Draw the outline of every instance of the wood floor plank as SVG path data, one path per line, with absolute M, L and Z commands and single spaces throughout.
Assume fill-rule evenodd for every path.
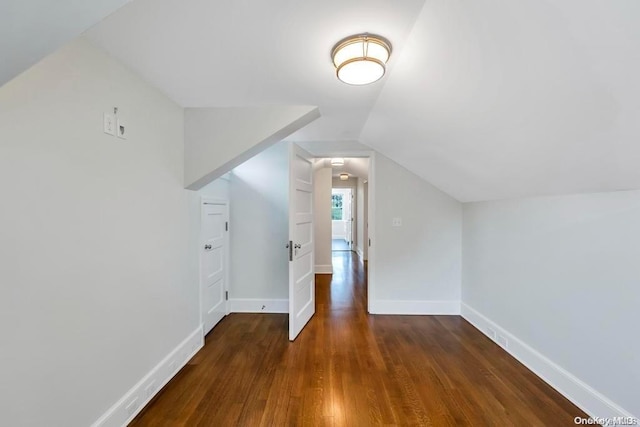
M 231 314 L 221 321 L 206 338 L 205 346 L 132 422 L 132 426 L 388 426 L 524 426 L 573 425 L 573 418 L 587 416 L 494 343 L 459 316 L 372 316 L 367 314 L 366 271 L 352 252 L 334 252 L 334 276 L 318 275 L 316 281 L 316 314 L 294 342 L 290 343 L 287 338 L 288 316 L 283 314 Z

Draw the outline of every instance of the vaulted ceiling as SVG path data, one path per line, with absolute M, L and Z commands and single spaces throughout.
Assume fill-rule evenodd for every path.
M 640 3 L 636 0 L 521 0 L 510 2 L 491 0 L 396 0 L 269 0 L 134 0 L 86 32 L 88 38 L 131 67 L 184 107 L 260 106 L 275 105 L 318 105 L 323 117 L 288 138 L 296 141 L 353 146 L 355 140 L 379 151 L 463 202 L 525 196 L 631 189 L 640 188 L 640 23 Z M 394 49 L 385 78 L 366 87 L 347 86 L 336 79 L 329 54 L 333 44 L 345 36 L 362 32 L 378 33 L 390 39 Z M 31 36 L 10 42 L 27 44 L 43 34 L 36 25 L 54 25 L 43 19 L 30 21 Z M 65 7 L 76 6 L 80 17 L 102 15 L 106 9 L 88 14 L 89 2 L 62 0 Z M 65 21 L 55 25 L 84 28 L 88 19 L 71 26 L 77 14 L 70 10 Z M 125 0 L 111 0 L 112 7 Z
M 63 45 L 131 0 L 103 0 L 97 1 L 75 0 L 1 0 L 0 5 L 0 87 L 8 81 Z

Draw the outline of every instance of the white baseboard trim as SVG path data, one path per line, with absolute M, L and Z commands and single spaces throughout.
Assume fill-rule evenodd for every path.
M 315 274 L 333 274 L 333 269 L 332 265 L 315 265 Z
M 460 302 L 455 300 L 436 301 L 422 300 L 413 301 L 409 300 L 376 300 L 371 302 L 370 307 L 370 314 L 414 315 L 460 315 Z
M 358 256 L 359 256 L 360 260 L 364 260 L 364 253 L 362 249 L 358 246 L 357 245 L 355 249 Z
M 259 313 L 288 313 L 289 309 L 289 303 L 288 299 L 229 299 L 230 312 Z
M 633 417 L 631 414 L 579 379 L 500 326 L 465 303 L 461 303 L 461 316 L 481 332 L 490 338 L 544 381 L 592 417 Z
M 120 427 L 128 425 L 133 419 L 146 405 L 187 363 L 204 345 L 203 329 L 201 325 L 194 331 L 173 350 L 135 385 L 129 391 L 92 425 L 92 427 Z

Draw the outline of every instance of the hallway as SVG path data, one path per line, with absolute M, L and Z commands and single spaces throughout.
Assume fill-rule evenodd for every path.
M 345 240 L 341 238 L 337 238 L 339 239 L 332 239 L 332 245 L 331 250 L 334 251 L 346 251 L 350 250 L 349 246 Z
M 316 294 L 316 314 L 294 343 L 287 341 L 287 314 L 230 314 L 206 338 L 206 345 L 133 422 L 133 426 L 292 426 L 445 425 L 573 425 L 573 417 L 586 415 L 517 362 L 459 316 L 371 316 L 366 313 L 366 273 L 354 252 L 333 252 L 334 275 L 317 275 Z

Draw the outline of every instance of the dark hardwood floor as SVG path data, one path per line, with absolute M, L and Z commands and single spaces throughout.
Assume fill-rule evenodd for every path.
M 587 416 L 459 316 L 371 316 L 366 313 L 366 275 L 353 252 L 333 252 L 334 276 L 321 275 L 316 278 L 316 314 L 293 344 L 287 340 L 287 314 L 231 314 L 221 321 L 206 338 L 205 346 L 156 397 L 130 425 L 136 426 L 272 426 L 326 425 L 345 426 L 400 425 L 438 426 L 571 426 L 575 416 Z

